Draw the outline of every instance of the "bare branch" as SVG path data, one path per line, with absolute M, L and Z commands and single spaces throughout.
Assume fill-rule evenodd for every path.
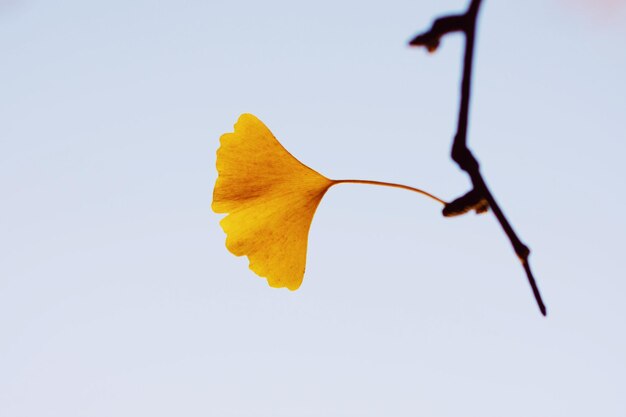
M 444 35 L 457 31 L 462 31 L 466 37 L 463 71 L 461 86 L 461 97 L 457 130 L 452 147 L 451 158 L 469 175 L 474 188 L 469 192 L 446 205 L 443 210 L 443 215 L 448 217 L 463 214 L 473 209 L 480 213 L 490 207 L 510 241 L 516 254 L 521 262 L 541 313 L 545 316 L 547 312 L 530 267 L 528 259 L 530 252 L 529 248 L 520 240 L 497 203 L 480 172 L 480 167 L 478 162 L 467 146 L 467 135 L 474 49 L 476 21 L 482 0 L 472 0 L 465 14 L 443 17 L 435 20 L 430 30 L 417 36 L 410 42 L 410 46 L 424 46 L 431 52 L 435 51 Z

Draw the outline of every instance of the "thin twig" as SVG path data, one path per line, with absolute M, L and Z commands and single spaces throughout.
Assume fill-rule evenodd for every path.
M 503 212 L 495 200 L 480 172 L 479 164 L 467 145 L 467 134 L 471 88 L 472 69 L 474 50 L 476 22 L 482 0 L 472 0 L 465 14 L 442 17 L 434 21 L 430 30 L 417 36 L 409 44 L 413 46 L 424 46 L 431 52 L 435 50 L 439 44 L 441 38 L 448 33 L 459 31 L 464 32 L 466 41 L 461 89 L 461 97 L 457 130 L 452 147 L 451 157 L 461 169 L 468 173 L 473 185 L 473 191 L 454 201 L 460 201 L 468 195 L 475 196 L 471 200 L 474 205 L 463 208 L 453 210 L 454 214 L 462 214 L 470 209 L 482 206 L 482 201 L 486 201 L 496 217 L 510 241 L 525 270 L 528 280 L 541 313 L 545 316 L 547 312 L 533 275 L 528 261 L 530 250 L 519 238 L 506 218 Z M 446 215 L 446 207 L 443 214 Z

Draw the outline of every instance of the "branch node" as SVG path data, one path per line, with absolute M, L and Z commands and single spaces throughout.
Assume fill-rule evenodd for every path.
M 430 53 L 435 52 L 440 43 L 440 39 L 445 35 L 449 33 L 465 30 L 467 18 L 465 14 L 457 15 L 446 16 L 436 19 L 433 23 L 431 28 L 427 31 L 414 37 L 409 43 L 410 46 L 425 46 Z
M 515 251 L 518 257 L 522 263 L 524 263 L 528 262 L 528 258 L 531 252 L 529 247 L 524 244 L 520 242 L 515 248 Z
M 461 215 L 473 210 L 478 214 L 481 214 L 487 212 L 489 207 L 488 203 L 484 196 L 476 189 L 472 189 L 471 191 L 449 203 L 446 204 L 442 211 L 443 217 L 452 217 Z
M 474 172 L 478 172 L 480 166 L 479 163 L 470 150 L 464 145 L 464 141 L 459 141 L 457 136 L 455 139 L 451 154 L 452 159 L 459 165 L 459 167 L 469 173 Z

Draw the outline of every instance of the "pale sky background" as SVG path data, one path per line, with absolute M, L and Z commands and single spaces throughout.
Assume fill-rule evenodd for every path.
M 451 200 L 469 189 L 469 181 L 448 157 L 457 114 L 462 42 L 460 35 L 446 38 L 436 55 L 408 48 L 406 42 L 439 15 L 465 9 L 467 1 L 309 2 L 277 1 L 0 1 L 0 417 L 168 416 L 253 417 L 345 416 L 609 417 L 626 415 L 626 276 L 624 271 L 626 115 L 626 8 L 623 1 L 486 1 L 480 17 L 469 142 L 481 162 L 486 179 L 522 239 L 532 248 L 531 262 L 550 315 L 541 317 L 521 267 L 493 215 L 443 219 L 438 204 L 405 191 L 353 185 L 336 186 L 325 196 L 311 228 L 306 279 L 298 292 L 273 289 L 226 250 L 218 216 L 210 208 L 218 140 L 244 111 L 257 114 L 296 157 L 330 178 L 360 178 L 407 183 Z

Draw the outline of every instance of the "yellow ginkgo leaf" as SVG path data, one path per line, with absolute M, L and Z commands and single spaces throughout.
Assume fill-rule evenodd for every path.
M 266 277 L 271 287 L 286 287 L 293 291 L 301 285 L 305 269 L 308 233 L 316 209 L 325 193 L 334 182 L 296 160 L 275 138 L 269 130 L 261 121 L 251 114 L 243 114 L 235 125 L 234 132 L 223 135 L 220 139 L 221 145 L 217 153 L 217 169 L 219 174 L 214 190 L 212 208 L 216 213 L 231 213 L 220 222 L 227 235 L 226 247 L 237 256 L 247 255 L 250 261 L 250 268 L 260 276 Z
M 234 132 L 222 135 L 217 153 L 217 163 L 218 177 L 214 187 L 212 209 L 217 213 L 229 213 L 220 223 L 227 235 L 226 246 L 236 256 L 248 256 L 252 270 L 261 277 L 266 277 L 271 287 L 286 287 L 291 290 L 297 290 L 302 282 L 305 269 L 309 228 L 316 210 L 325 193 L 331 186 L 341 183 L 357 183 L 388 186 L 406 189 L 426 195 L 444 204 L 445 202 L 421 190 L 404 185 L 364 180 L 331 180 L 303 164 L 290 154 L 276 139 L 267 127 L 257 118 L 250 114 L 242 114 L 235 125 Z

